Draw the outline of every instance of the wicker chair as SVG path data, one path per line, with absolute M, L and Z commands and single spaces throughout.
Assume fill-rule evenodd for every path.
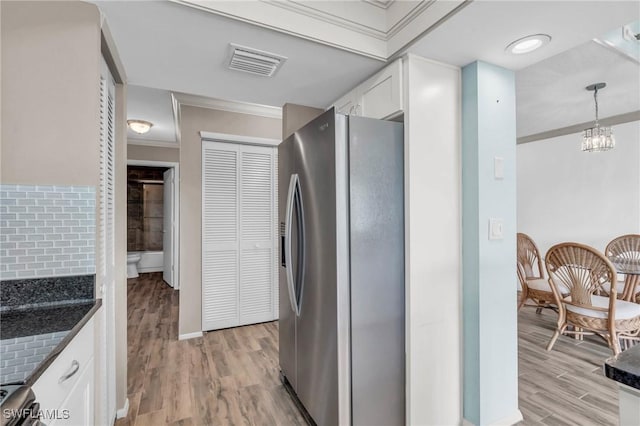
M 595 294 L 602 291 L 605 284 L 616 283 L 617 274 L 614 267 L 608 259 L 594 248 L 578 243 L 564 243 L 553 246 L 546 254 L 546 265 L 555 299 L 559 309 L 559 315 L 557 328 L 546 349 L 550 351 L 560 334 L 571 333 L 581 337 L 586 334 L 596 334 L 605 339 L 615 355 L 620 354 L 620 339 L 631 340 L 638 340 L 638 330 L 640 330 L 640 304 L 616 299 L 616 285 L 610 286 L 610 297 L 599 296 Z M 564 298 L 559 289 L 562 285 L 569 289 L 570 294 Z M 575 327 L 572 331 L 566 328 L 571 325 Z
M 640 262 L 640 234 L 628 234 L 616 238 L 609 242 L 605 249 L 605 256 L 610 258 L 614 257 L 621 260 L 627 260 L 636 262 Z M 624 300 L 640 302 L 640 276 L 627 275 L 626 277 L 618 278 L 616 286 L 618 297 Z M 610 291 L 606 287 L 605 291 Z M 635 286 L 635 290 L 631 287 Z
M 523 306 L 537 307 L 536 312 L 540 313 L 543 307 L 558 310 L 548 302 L 554 302 L 555 299 L 548 281 L 544 275 L 544 270 L 542 264 L 542 259 L 536 244 L 529 236 L 523 233 L 517 233 L 517 274 L 522 289 L 520 299 L 518 305 L 518 311 Z M 565 295 L 568 295 L 568 289 L 565 288 L 560 291 Z M 530 305 L 524 303 L 530 299 L 536 304 Z

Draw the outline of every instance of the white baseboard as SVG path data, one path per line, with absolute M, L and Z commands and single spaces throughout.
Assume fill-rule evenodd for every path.
M 200 332 L 195 332 L 191 333 L 181 334 L 178 336 L 179 340 L 185 340 L 200 337 L 204 336 L 202 331 L 198 331 Z
M 123 408 L 117 410 L 116 413 L 116 418 L 119 419 L 124 418 L 127 416 L 129 408 L 129 400 L 130 399 L 126 398 L 125 403 Z
M 523 420 L 522 414 L 519 409 L 510 415 L 503 418 L 497 421 L 491 423 L 487 426 L 511 426 L 517 424 Z M 462 426 L 473 426 L 475 424 L 464 418 L 463 417 Z
M 157 266 L 153 266 L 149 267 L 137 267 L 138 273 L 144 273 L 159 272 L 163 272 L 163 268 L 162 266 L 158 267 Z

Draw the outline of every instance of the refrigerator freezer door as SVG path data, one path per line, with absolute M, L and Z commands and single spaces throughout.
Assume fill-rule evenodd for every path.
M 405 356 L 404 265 L 403 128 L 402 124 L 357 117 L 349 117 L 349 163 L 351 282 L 351 356 L 352 422 L 353 426 L 400 425 L 405 424 Z
M 339 424 L 338 413 L 337 321 L 336 308 L 336 180 L 335 159 L 336 152 L 335 125 L 335 115 L 332 110 L 318 117 L 297 132 L 293 144 L 293 151 L 299 177 L 304 211 L 305 235 L 305 277 L 302 286 L 301 310 L 296 325 L 297 351 L 296 357 L 297 371 L 297 383 L 295 389 L 298 397 L 318 426 L 331 426 Z
M 293 135 L 278 145 L 278 181 L 279 239 L 279 251 L 280 255 L 279 270 L 279 357 L 280 369 L 291 385 L 295 390 L 297 381 L 296 368 L 296 314 L 289 302 L 290 298 L 287 277 L 287 268 L 293 267 L 293 263 L 289 264 L 290 260 L 285 257 L 287 219 L 288 191 L 291 176 L 294 170 L 293 147 Z

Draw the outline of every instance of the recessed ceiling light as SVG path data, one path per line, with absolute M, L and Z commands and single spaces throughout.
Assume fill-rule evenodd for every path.
M 507 46 L 505 50 L 510 53 L 518 55 L 519 54 L 523 54 L 531 52 L 547 44 L 551 39 L 550 35 L 542 34 L 536 34 L 534 35 L 530 35 L 519 39 L 511 43 Z
M 139 134 L 143 134 L 148 132 L 153 125 L 153 123 L 144 120 L 130 119 L 132 120 L 127 120 L 128 127 L 133 131 Z

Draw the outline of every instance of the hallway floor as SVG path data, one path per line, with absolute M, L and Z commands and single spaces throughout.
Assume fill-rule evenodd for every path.
M 279 379 L 278 358 L 278 330 L 275 322 L 205 333 L 204 337 L 178 341 L 178 293 L 163 282 L 161 273 L 141 274 L 138 279 L 128 279 L 128 395 L 130 406 L 127 418 L 116 421 L 117 426 L 170 425 L 302 425 L 306 424 Z
M 128 395 L 130 406 L 127 418 L 116 421 L 117 426 L 163 425 L 302 425 L 306 424 L 279 380 L 278 359 L 278 331 L 276 322 L 205 333 L 204 337 L 178 341 L 178 293 L 163 283 L 161 273 L 152 273 L 128 280 Z M 546 352 L 545 347 L 555 327 L 555 313 L 546 310 L 540 315 L 531 308 L 523 308 L 519 314 L 519 404 L 525 420 L 521 425 L 617 425 L 617 385 L 602 375 L 602 362 L 612 354 L 602 341 L 589 337 L 580 342 L 562 335 L 551 352 Z

